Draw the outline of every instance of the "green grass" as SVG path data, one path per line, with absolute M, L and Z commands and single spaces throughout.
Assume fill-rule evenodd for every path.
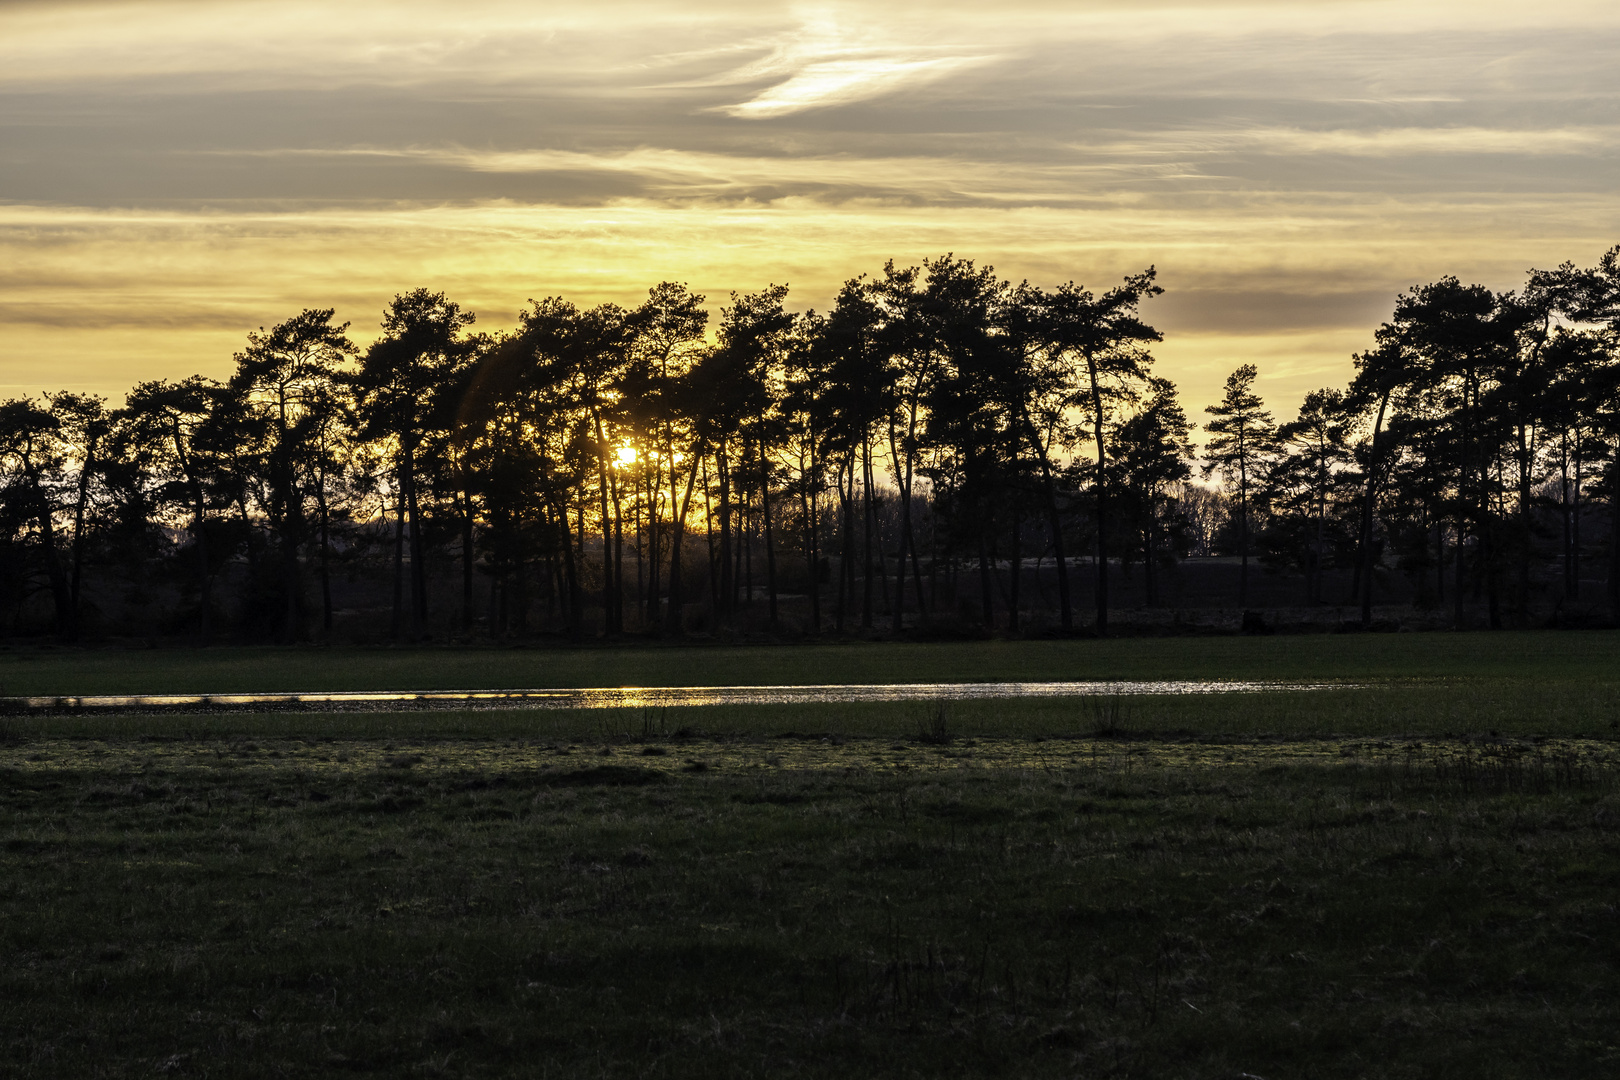
M 689 708 L 0 716 L 0 1076 L 570 1076 L 1609 1077 L 1620 1071 L 1612 1004 L 1620 987 L 1620 704 L 1614 634 L 1546 633 L 699 649 L 30 651 L 0 657 L 6 693 L 57 693 L 1079 678 L 1265 678 L 1366 684 L 1312 692 L 970 702 Z
M 877 739 L 653 738 L 610 745 L 506 736 L 416 739 L 318 735 L 308 716 L 303 737 L 43 737 L 12 729 L 0 758 L 0 1071 L 11 1076 L 583 1076 L 1608 1077 L 1620 1067 L 1612 1004 L 1620 990 L 1620 795 L 1610 745 L 1488 748 L 1475 745 L 1196 744 L 1127 739 L 1091 741 Z
M 24 648 L 0 654 L 0 692 L 7 694 L 200 693 L 338 690 L 552 688 L 634 685 L 657 686 L 1117 679 L 1362 680 L 1487 677 L 1534 680 L 1547 685 L 1563 680 L 1620 681 L 1620 632 L 1590 631 L 1187 638 L 947 643 L 875 643 L 768 646 L 665 646 L 511 649 L 401 649 L 243 648 L 118 650 Z

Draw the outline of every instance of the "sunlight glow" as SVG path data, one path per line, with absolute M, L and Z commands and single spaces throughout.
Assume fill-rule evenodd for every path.
M 768 118 L 785 116 L 805 110 L 866 100 L 918 83 L 939 78 L 980 61 L 974 58 L 907 60 L 880 57 L 867 59 L 838 59 L 811 64 L 785 82 L 744 103 L 723 107 L 719 110 L 740 118 Z

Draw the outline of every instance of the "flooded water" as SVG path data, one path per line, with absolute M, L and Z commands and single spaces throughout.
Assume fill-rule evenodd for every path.
M 1203 680 L 1199 681 L 1109 681 L 796 685 L 790 686 L 716 686 L 490 690 L 313 692 L 258 694 L 191 694 L 0 697 L 0 708 L 10 711 L 67 710 L 242 708 L 297 708 L 323 705 L 381 710 L 436 705 L 533 709 L 610 709 L 685 706 L 984 700 L 988 699 L 1255 694 L 1351 688 L 1351 684 Z

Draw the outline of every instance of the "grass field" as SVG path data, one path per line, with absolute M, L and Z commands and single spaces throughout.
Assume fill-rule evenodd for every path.
M 562 1076 L 1612 1076 L 1620 1061 L 1612 1010 L 1620 968 L 1616 826 L 1620 812 L 1610 743 L 1493 750 L 1455 744 L 1232 745 L 1113 742 L 648 739 L 601 746 L 511 740 L 147 737 L 118 740 L 22 738 L 4 748 L 0 1025 L 7 1073 L 19 1076 L 551 1075 Z
M 1620 992 L 1620 720 L 1613 634 L 1530 634 L 731 649 L 360 652 L 301 650 L 13 653 L 0 659 L 6 693 L 1084 678 L 1269 678 L 1366 684 L 1316 692 L 1001 702 L 638 710 L 338 712 L 0 717 L 0 1076 L 587 1076 L 1608 1077 L 1620 1072 L 1613 1003 Z
M 0 694 L 202 693 L 343 690 L 562 688 L 629 685 L 658 686 L 1123 679 L 1388 680 L 1483 677 L 1532 680 L 1548 686 L 1567 680 L 1620 682 L 1620 632 L 1595 631 L 1163 638 L 942 643 L 876 643 L 770 646 L 660 646 L 523 649 L 397 649 L 243 648 L 120 650 L 23 648 L 0 652 Z

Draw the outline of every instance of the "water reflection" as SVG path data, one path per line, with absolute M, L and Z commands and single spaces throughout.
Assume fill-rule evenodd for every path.
M 854 684 L 775 686 L 646 687 L 456 691 L 323 692 L 254 694 L 33 696 L 0 698 L 0 707 L 12 710 L 149 708 L 349 706 L 376 707 L 440 704 L 498 708 L 555 709 L 602 709 L 683 706 L 981 700 L 992 699 L 1162 695 L 1250 694 L 1351 688 L 1352 684 L 1239 681 L 1097 681 L 1061 682 Z

